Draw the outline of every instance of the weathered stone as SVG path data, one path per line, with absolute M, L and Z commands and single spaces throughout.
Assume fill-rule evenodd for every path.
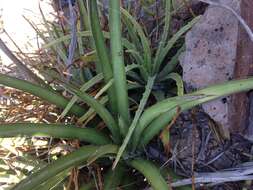
M 224 82 L 232 79 L 235 65 L 238 29 L 239 23 L 233 14 L 229 11 L 223 8 L 210 6 L 200 20 L 186 36 L 186 51 L 180 60 L 183 71 L 183 79 L 186 85 L 187 91 L 191 91 L 193 89 L 199 89 L 207 86 Z M 208 103 L 203 104 L 203 108 L 211 117 L 213 119 L 224 128 L 227 136 L 230 123 L 228 115 L 229 109 L 229 105 L 231 102 L 230 98 L 225 98 Z M 235 10 L 239 12 L 240 8 L 240 2 L 237 0 L 223 0 L 222 3 L 229 5 Z

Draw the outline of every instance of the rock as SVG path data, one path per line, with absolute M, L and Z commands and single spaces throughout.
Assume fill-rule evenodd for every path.
M 239 23 L 233 14 L 229 11 L 223 8 L 210 6 L 200 20 L 191 30 L 186 37 L 186 52 L 180 57 L 180 63 L 183 69 L 183 78 L 188 92 L 194 89 L 200 89 L 211 85 L 220 83 L 232 79 L 235 67 L 236 53 L 238 29 Z M 203 104 L 203 108 L 206 113 L 209 114 L 212 119 L 223 127 L 226 138 L 229 135 L 228 130 L 230 123 L 228 115 L 229 115 L 229 106 L 232 100 L 228 97 Z M 240 2 L 237 0 L 223 0 L 223 3 L 228 5 L 238 12 L 240 11 Z

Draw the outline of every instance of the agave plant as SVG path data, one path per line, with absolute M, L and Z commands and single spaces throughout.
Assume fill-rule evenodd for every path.
M 183 96 L 182 83 L 179 76 L 171 72 L 178 56 L 179 52 L 172 58 L 170 63 L 162 67 L 168 53 L 175 43 L 199 18 L 194 19 L 168 40 L 171 0 L 165 0 L 166 10 L 164 31 L 159 45 L 155 53 L 150 49 L 150 43 L 142 28 L 134 18 L 124 9 L 120 7 L 120 1 L 109 1 L 109 33 L 103 32 L 100 25 L 97 1 L 89 0 L 87 8 L 82 1 L 78 1 L 83 13 L 89 18 L 90 24 L 86 31 L 77 32 L 78 38 L 91 37 L 97 59 L 97 72 L 101 71 L 79 88 L 69 82 L 58 81 L 60 85 L 73 95 L 71 101 L 64 97 L 54 89 L 15 78 L 4 74 L 0 74 L 0 84 L 30 93 L 63 109 L 62 118 L 67 114 L 79 117 L 78 123 L 89 123 L 93 119 L 97 121 L 93 114 L 99 115 L 99 122 L 103 122 L 106 127 L 102 130 L 87 126 L 81 129 L 74 124 L 58 123 L 47 124 L 39 123 L 12 123 L 0 125 L 0 137 L 32 136 L 71 139 L 78 139 L 86 144 L 68 154 L 59 158 L 35 171 L 15 186 L 12 190 L 19 190 L 50 189 L 56 185 L 60 176 L 65 176 L 71 168 L 86 166 L 96 162 L 109 168 L 104 181 L 104 190 L 114 189 L 124 184 L 126 172 L 134 176 L 134 171 L 126 168 L 133 168 L 145 177 L 154 190 L 168 190 L 170 185 L 166 180 L 158 165 L 142 156 L 147 144 L 167 126 L 179 109 L 183 111 L 198 105 L 230 94 L 253 89 L 253 78 L 233 81 L 209 87 Z M 179 91 L 178 96 L 166 98 L 150 105 L 150 96 L 156 83 L 171 78 L 177 81 Z M 138 74 L 145 88 L 136 111 L 131 111 L 129 100 L 129 91 L 132 87 L 127 78 Z M 61 43 L 72 38 L 69 34 L 55 39 L 44 46 L 55 49 Z M 103 80 L 104 85 L 94 98 L 86 91 Z M 135 63 L 131 64 L 124 63 L 124 52 L 129 53 Z M 122 37 L 122 26 L 121 19 L 127 28 L 130 40 Z M 80 189 L 95 189 L 95 182 L 91 182 Z M 110 50 L 106 45 L 105 41 L 106 37 L 110 42 Z M 77 99 L 90 107 L 78 105 Z M 139 70 L 133 74 L 134 69 Z M 103 98 L 97 100 L 102 94 Z M 150 106 L 147 106 L 148 101 Z

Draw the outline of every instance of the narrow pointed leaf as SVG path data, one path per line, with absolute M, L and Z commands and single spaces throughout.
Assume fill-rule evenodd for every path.
M 184 88 L 183 81 L 181 77 L 178 73 L 171 73 L 169 74 L 160 81 L 163 81 L 169 79 L 171 79 L 175 81 L 176 82 L 177 90 L 177 95 L 179 96 L 183 96 L 184 94 Z
M 168 53 L 180 37 L 190 29 L 193 25 L 198 22 L 200 17 L 196 17 L 186 25 L 183 27 L 175 34 L 173 36 L 167 43 L 166 45 L 161 51 L 157 59 L 156 60 L 155 65 L 154 67 L 156 71 L 158 71 L 160 67 L 160 66 Z
M 121 165 L 119 164 L 116 168 L 115 170 L 111 170 L 106 174 L 104 182 L 104 190 L 116 190 L 120 184 L 124 176 L 125 179 L 126 172 L 126 168 L 125 168 Z
M 111 142 L 110 139 L 101 133 L 94 129 L 88 128 L 78 128 L 72 125 L 56 124 L 49 124 L 29 123 L 16 123 L 12 124 L 0 124 L 0 137 L 3 138 L 9 137 L 24 136 L 48 137 L 59 138 L 76 139 L 94 144 L 100 145 L 107 144 Z
M 155 80 L 155 76 L 150 78 L 149 78 L 148 82 L 146 86 L 145 91 L 143 94 L 143 96 L 140 102 L 140 104 L 137 111 L 136 112 L 135 116 L 130 126 L 126 136 L 123 142 L 123 143 L 119 149 L 119 152 L 118 152 L 115 160 L 113 164 L 113 169 L 115 168 L 125 150 L 134 131 L 136 127 L 140 117 L 148 100 L 150 94 Z
M 179 59 L 178 61 L 180 54 L 181 56 L 181 53 L 185 51 L 185 45 L 183 45 L 171 59 L 164 67 L 158 75 L 157 77 L 157 81 L 160 81 L 175 69 L 179 61 Z
M 247 79 L 230 81 L 222 84 L 214 85 L 180 97 L 166 99 L 167 103 L 168 103 L 172 100 L 175 101 L 173 105 L 167 104 L 167 112 L 164 106 L 166 103 L 158 104 L 151 107 L 152 113 L 150 112 L 147 116 L 146 114 L 146 119 L 161 109 L 166 112 L 160 112 L 157 116 L 152 122 L 148 126 L 143 133 L 139 146 L 144 146 L 157 134 L 167 125 L 176 113 L 179 106 L 182 112 L 193 107 L 209 101 L 236 93 L 253 89 L 253 78 L 249 78 Z
M 103 34 L 101 28 L 99 20 L 98 9 L 97 1 L 93 0 L 89 0 L 89 5 L 90 11 L 89 9 L 90 15 L 90 19 L 92 34 L 95 44 L 97 56 L 100 64 L 100 66 L 99 66 L 102 70 L 102 71 L 104 78 L 104 82 L 107 83 L 112 79 L 113 75 L 112 64 L 111 66 L 109 55 L 107 51 L 108 49 L 106 46 Z M 113 113 L 116 113 L 117 108 L 117 104 L 115 94 L 115 90 L 113 85 L 109 90 L 108 92 L 109 102 L 110 107 Z
M 103 77 L 103 76 L 101 73 L 95 76 L 86 83 L 85 84 L 81 86 L 80 91 L 84 92 L 86 91 L 93 86 L 98 83 L 102 81 Z M 78 97 L 77 96 L 73 96 L 63 111 L 60 116 L 61 118 L 65 117 L 72 107 L 76 102 L 78 99 Z
M 131 160 L 130 165 L 133 167 L 145 176 L 145 177 L 151 185 L 154 190 L 167 190 L 169 189 L 169 185 L 167 184 L 165 180 L 160 173 L 159 169 L 151 162 L 150 162 L 146 160 L 141 159 L 137 159 L 132 161 Z
M 86 160 L 92 155 L 96 155 L 96 151 L 101 148 L 105 149 L 105 155 L 101 155 L 104 157 L 108 154 L 112 154 L 116 153 L 118 147 L 114 145 L 106 145 L 102 147 L 100 146 L 86 146 L 82 147 L 75 151 L 65 156 L 60 157 L 59 159 L 55 161 L 43 168 L 37 172 L 34 173 L 25 179 L 15 186 L 12 190 L 33 190 L 35 189 L 41 184 L 45 181 L 53 177 L 62 171 L 71 168 L 79 166 L 82 164 L 86 164 Z
M 169 34 L 169 30 L 171 14 L 171 0 L 165 0 L 165 17 L 164 22 L 165 20 L 163 32 L 160 43 L 159 44 L 156 54 L 154 62 L 156 63 L 159 58 L 160 58 L 160 54 L 162 50 L 166 44 L 166 40 L 167 40 Z M 159 68 L 158 67 L 154 67 L 153 69 L 153 73 L 157 73 Z
M 115 91 L 117 106 L 118 113 L 127 124 L 130 124 L 130 117 L 129 108 L 128 95 L 126 78 L 126 74 L 124 62 L 124 57 L 122 45 L 121 27 L 120 1 L 109 1 L 109 22 L 110 34 L 111 56 L 111 60 L 113 71 L 113 75 Z
M 64 108 L 67 106 L 68 102 L 68 100 L 59 94 L 50 90 L 44 88 L 38 85 L 36 85 L 27 81 L 19 79 L 6 75 L 0 73 L 0 84 L 30 93 L 31 94 L 49 102 L 59 107 L 60 108 Z M 82 116 L 85 112 L 86 110 L 83 108 L 75 104 L 71 107 L 70 112 L 78 116 Z
M 102 119 L 111 132 L 114 140 L 118 143 L 120 140 L 120 135 L 119 128 L 112 115 L 100 102 L 92 97 L 86 93 L 72 87 L 70 85 L 64 84 L 64 87 L 75 95 L 80 99 L 86 103 L 92 108 L 96 111 L 96 112 Z
M 151 73 L 152 67 L 152 60 L 151 55 L 152 53 L 150 47 L 150 43 L 145 34 L 142 28 L 138 22 L 137 22 L 133 16 L 128 13 L 125 9 L 121 8 L 121 11 L 124 16 L 129 19 L 133 26 L 136 30 L 141 40 L 143 51 L 144 63 L 143 61 L 144 66 L 148 72 L 149 73 Z

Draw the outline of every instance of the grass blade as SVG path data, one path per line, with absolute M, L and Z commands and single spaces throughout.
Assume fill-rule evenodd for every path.
M 70 40 L 71 39 L 71 35 L 70 34 L 66 34 L 68 35 L 65 35 L 59 38 L 53 40 L 49 42 L 46 42 L 42 47 L 42 49 L 47 49 L 55 46 L 63 42 L 66 42 Z M 78 32 L 77 35 L 79 37 L 92 37 L 92 32 L 90 31 L 81 31 L 83 32 Z
M 94 144 L 101 145 L 107 144 L 111 142 L 110 139 L 101 133 L 94 129 L 88 128 L 78 128 L 73 125 L 55 124 L 23 123 L 16 123 L 12 124 L 0 124 L 0 137 L 3 138 L 21 136 L 28 136 L 45 137 L 62 138 L 73 139 L 77 139 Z

